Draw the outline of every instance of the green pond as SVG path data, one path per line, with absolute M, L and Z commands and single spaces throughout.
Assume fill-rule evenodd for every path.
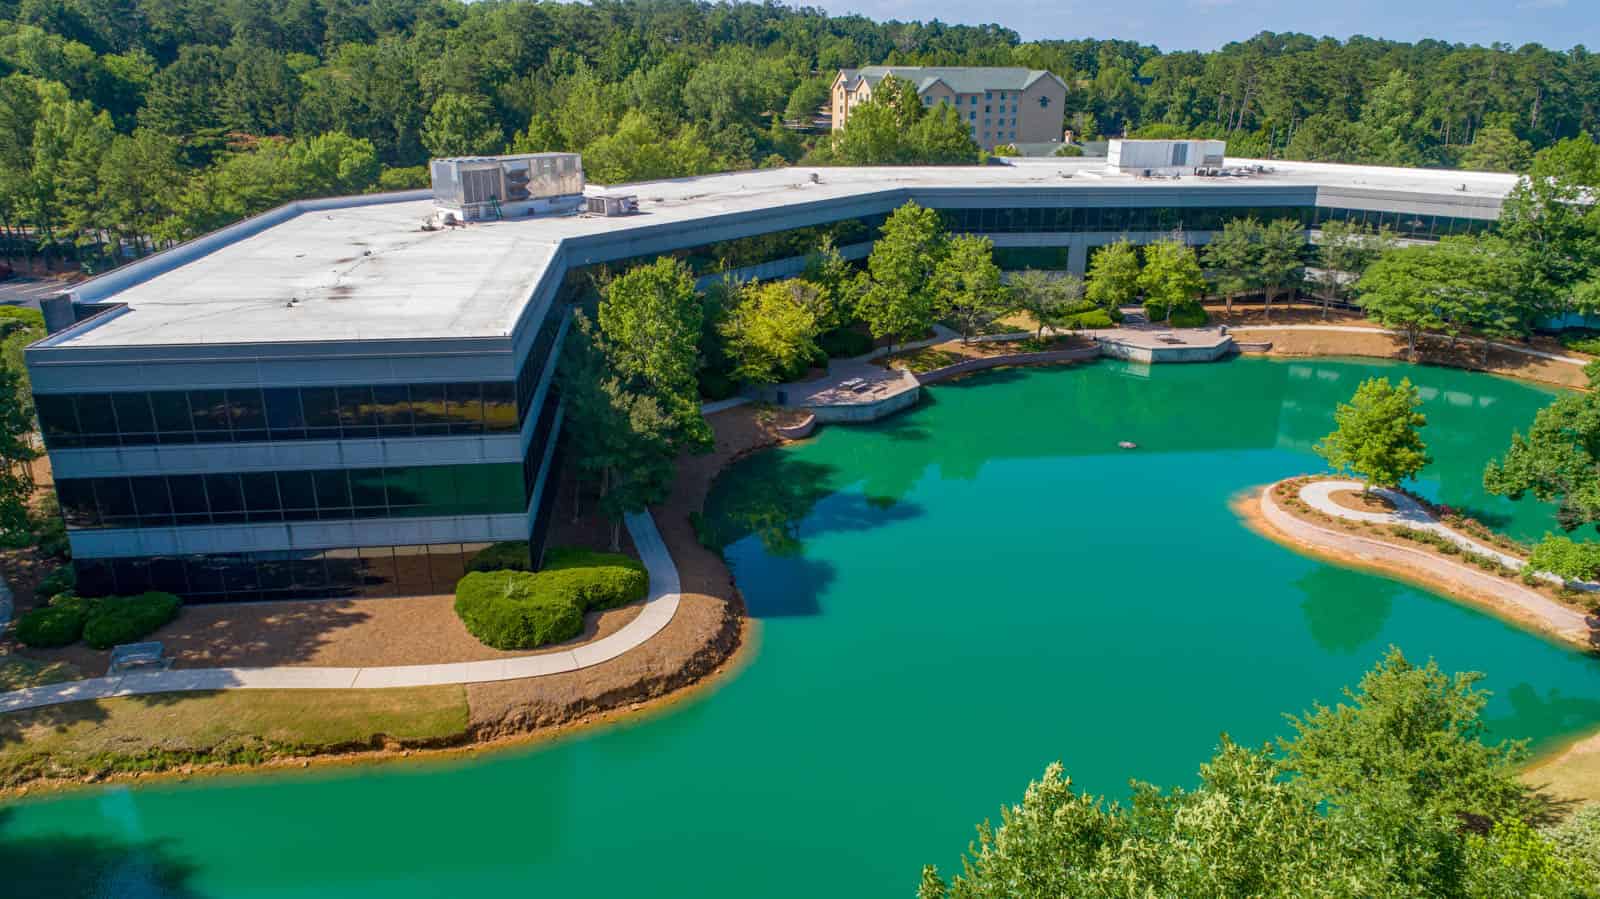
M 749 458 L 721 479 L 708 507 L 707 528 L 720 537 L 761 632 L 752 662 L 713 692 L 633 724 L 471 760 L 337 769 L 140 788 L 101 788 L 0 808 L 0 891 L 9 895 L 426 897 L 506 894 L 537 896 L 875 897 L 911 895 L 925 861 L 949 870 L 981 821 L 1058 758 L 1083 789 L 1122 797 L 1129 778 L 1188 785 L 1223 731 L 1252 744 L 1285 732 L 1282 714 L 1334 699 L 1392 644 L 1450 668 L 1486 671 L 1492 734 L 1549 745 L 1600 722 L 1600 664 L 1463 606 L 1398 582 L 1320 564 L 1248 532 L 1228 506 L 1238 490 L 1320 467 L 1310 447 L 1330 429 L 1332 408 L 1370 374 L 1408 375 L 1423 388 L 1434 457 L 1420 490 L 1525 539 L 1546 529 L 1551 509 L 1484 495 L 1481 468 L 1552 394 L 1517 382 L 1450 370 L 1357 362 L 1242 360 L 1213 365 L 1150 367 L 1108 362 L 1073 368 L 1000 372 L 937 388 L 922 408 L 874 427 L 831 427 L 806 444 Z

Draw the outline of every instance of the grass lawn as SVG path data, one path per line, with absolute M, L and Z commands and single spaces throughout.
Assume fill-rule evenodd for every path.
M 407 746 L 434 745 L 457 741 L 465 736 L 469 713 L 463 687 L 449 686 L 371 690 L 240 690 L 202 693 L 178 693 L 85 702 L 0 715 L 0 786 L 15 786 L 37 777 L 81 777 L 127 771 L 158 771 L 191 764 L 255 764 L 279 757 L 373 748 L 392 742 Z
M 0 651 L 0 692 L 4 692 L 81 678 L 82 674 L 76 667 L 66 662 L 44 662 Z

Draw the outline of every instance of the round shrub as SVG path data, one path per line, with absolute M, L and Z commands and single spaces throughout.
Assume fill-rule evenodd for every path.
M 641 563 L 622 555 L 567 548 L 552 548 L 546 552 L 543 569 L 535 573 L 507 570 L 470 572 L 457 584 L 455 608 L 466 629 L 486 645 L 501 649 L 528 649 L 573 638 L 582 631 L 584 612 L 613 608 L 643 599 L 648 594 L 648 575 Z
M 530 649 L 549 643 L 567 640 L 581 632 L 583 623 L 583 609 L 572 594 L 538 590 L 537 582 L 543 575 L 502 569 L 498 571 L 468 573 L 457 585 L 455 610 L 467 630 L 486 645 L 503 650 Z
M 1110 315 L 1106 310 L 1097 308 L 1074 315 L 1071 319 L 1071 326 L 1080 329 L 1114 328 L 1115 323 Z
M 731 398 L 739 392 L 739 384 L 726 373 L 709 368 L 701 371 L 698 375 L 698 386 L 702 398 L 709 401 L 714 401 Z
M 42 599 L 48 599 L 73 590 L 76 586 L 75 569 L 73 565 L 69 563 L 57 567 L 40 580 L 35 589 L 35 595 Z
M 466 570 L 483 572 L 502 570 L 531 571 L 532 567 L 530 556 L 529 545 L 526 541 L 507 541 L 492 544 L 475 555 L 466 564 Z
M 1148 321 L 1152 323 L 1163 323 L 1167 318 L 1169 311 L 1169 306 L 1166 302 L 1159 300 L 1146 300 L 1143 305 L 1143 310 Z
M 108 649 L 114 646 L 140 640 L 175 618 L 181 607 L 181 599 L 170 593 L 152 591 L 129 597 L 110 597 L 99 600 L 90 608 L 82 632 L 84 642 L 95 649 Z
M 47 648 L 67 646 L 78 641 L 82 635 L 87 615 L 85 603 L 65 603 L 48 605 L 31 610 L 17 621 L 15 633 L 18 640 L 28 647 Z
M 1170 323 L 1172 327 L 1186 328 L 1199 327 L 1205 325 L 1209 317 L 1203 308 L 1196 306 L 1187 306 L 1174 309 L 1171 315 Z

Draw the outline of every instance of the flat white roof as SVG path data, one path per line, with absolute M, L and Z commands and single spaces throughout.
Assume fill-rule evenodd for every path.
M 640 215 L 610 218 L 586 215 L 515 219 L 429 232 L 420 228 L 434 206 L 416 193 L 307 203 L 310 208 L 260 226 L 235 226 L 237 238 L 225 233 L 135 263 L 75 286 L 70 293 L 80 302 L 124 303 L 128 310 L 46 340 L 49 346 L 90 347 L 508 336 L 521 310 L 564 238 L 610 233 L 904 188 L 974 189 L 987 187 L 1180 188 L 1197 191 L 1250 186 L 1310 187 L 1424 194 L 1437 203 L 1459 198 L 1499 202 L 1516 183 L 1515 175 L 1283 162 L 1264 162 L 1276 171 L 1247 178 L 1146 179 L 1107 172 L 1103 158 L 1042 158 L 980 167 L 782 168 L 615 186 L 639 198 Z

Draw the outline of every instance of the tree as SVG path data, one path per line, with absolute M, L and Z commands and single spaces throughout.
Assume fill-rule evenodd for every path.
M 1536 414 L 1528 434 L 1514 433 L 1505 455 L 1485 466 L 1484 483 L 1486 490 L 1518 500 L 1530 491 L 1538 500 L 1557 503 L 1556 522 L 1567 532 L 1600 520 L 1600 392 L 1563 395 Z
M 1426 417 L 1416 410 L 1421 401 L 1416 388 L 1406 379 L 1393 386 L 1387 378 L 1379 377 L 1362 381 L 1349 404 L 1340 403 L 1335 412 L 1336 429 L 1313 448 L 1335 469 L 1350 471 L 1363 479 L 1365 493 L 1373 486 L 1396 487 L 1402 480 L 1412 477 L 1431 461 L 1418 430 L 1426 424 Z
M 890 215 L 868 259 L 870 284 L 858 303 L 858 312 L 868 325 L 875 339 L 890 338 L 891 346 L 921 335 L 934 324 L 937 308 L 936 271 L 947 250 L 947 237 L 937 212 L 909 202 Z
M 1192 788 L 1164 790 L 1138 782 L 1127 806 L 1077 792 L 1058 761 L 1027 788 L 1021 803 L 1001 808 L 999 825 L 982 824 L 958 875 L 947 884 L 933 866 L 923 868 L 918 899 L 1109 899 L 1130 896 L 1248 896 L 1329 898 L 1355 896 L 1594 896 L 1596 825 L 1586 820 L 1540 832 L 1524 823 L 1531 804 L 1513 769 L 1526 755 L 1521 743 L 1483 744 L 1483 694 L 1475 689 L 1477 674 L 1444 675 L 1433 662 L 1417 668 L 1393 648 L 1343 704 L 1292 718 L 1297 735 L 1261 749 L 1241 747 L 1225 737 Z
M 481 96 L 456 93 L 447 93 L 435 100 L 423 124 L 422 142 L 434 157 L 452 157 L 490 154 L 498 151 L 503 145 L 503 133 L 488 100 Z
M 0 367 L 0 535 L 7 539 L 16 540 L 30 533 L 28 503 L 32 490 L 32 480 L 24 474 L 28 465 L 38 454 L 31 441 L 34 425 L 32 413 L 21 387 L 22 379 L 8 358 L 6 366 Z
M 608 357 L 628 390 L 655 398 L 662 411 L 678 424 L 668 443 L 676 450 L 709 447 L 710 433 L 700 412 L 696 375 L 699 365 L 697 342 L 702 330 L 702 309 L 690 271 L 677 259 L 663 257 L 648 265 L 634 267 L 602 287 L 598 318 Z
M 1396 245 L 1393 234 L 1386 229 L 1375 233 L 1363 225 L 1332 219 L 1321 226 L 1318 246 L 1322 265 L 1315 278 L 1323 303 L 1323 319 L 1327 318 L 1332 304 L 1342 298 L 1348 285 L 1358 278 L 1373 261 Z
M 1253 218 L 1236 218 L 1225 222 L 1222 230 L 1214 234 L 1205 251 L 1205 265 L 1211 274 L 1214 288 L 1224 296 L 1226 313 L 1231 316 L 1234 297 L 1258 289 L 1261 224 Z
M 856 307 L 868 284 L 866 275 L 854 267 L 839 251 L 831 234 L 824 234 L 816 248 L 807 256 L 804 278 L 818 289 L 817 322 L 822 333 L 848 326 L 856 317 Z
M 1489 126 L 1480 129 L 1472 143 L 1463 154 L 1461 161 L 1462 167 L 1469 170 L 1503 172 L 1521 172 L 1527 168 L 1533 157 L 1533 149 L 1530 143 L 1517 137 L 1511 128 L 1503 126 Z
M 615 132 L 597 139 L 584 151 L 583 160 L 587 175 L 601 184 L 616 184 L 634 181 L 653 180 L 703 174 L 715 170 L 717 163 L 697 128 L 685 127 L 676 136 L 666 137 L 639 111 L 631 110 L 624 115 Z
M 964 342 L 1010 310 L 1009 299 L 1001 279 L 1000 268 L 993 262 L 993 244 L 989 238 L 973 235 L 958 235 L 949 241 L 947 254 L 937 264 L 934 276 L 944 314 L 957 323 L 961 330 Z
M 1273 302 L 1281 292 L 1288 291 L 1291 297 L 1302 278 L 1303 268 L 1300 253 L 1306 242 L 1305 232 L 1298 222 L 1287 219 L 1277 219 L 1267 224 L 1261 232 L 1257 275 L 1256 279 L 1265 292 L 1264 316 L 1269 321 Z
M 1529 556 L 1527 566 L 1534 571 L 1547 572 L 1569 580 L 1593 581 L 1600 573 L 1600 543 L 1572 540 L 1569 536 L 1546 533 L 1543 539 L 1535 545 Z
M 750 285 L 737 292 L 739 299 L 719 329 L 726 340 L 725 349 L 734 364 L 734 374 L 743 381 L 764 385 L 790 380 L 804 374 L 806 366 L 817 354 L 816 338 L 820 332 L 815 311 L 819 290 L 805 281 L 791 280 Z
M 1145 310 L 1151 320 L 1171 320 L 1175 312 L 1183 313 L 1186 320 L 1196 317 L 1203 319 L 1204 313 L 1196 299 L 1204 290 L 1206 282 L 1193 249 L 1177 239 L 1165 239 L 1145 246 L 1145 263 L 1137 282 L 1145 297 Z
M 1084 297 L 1084 283 L 1074 275 L 1058 276 L 1047 272 L 1029 269 L 1013 275 L 1009 283 L 1013 306 L 1034 320 L 1036 327 L 1036 339 L 1042 340 L 1044 328 L 1057 328 L 1066 321 L 1073 306 Z
M 1139 262 L 1137 252 L 1131 243 L 1126 238 L 1100 248 L 1090 261 L 1086 279 L 1086 298 L 1105 309 L 1114 309 L 1132 302 L 1137 295 L 1139 287 Z

